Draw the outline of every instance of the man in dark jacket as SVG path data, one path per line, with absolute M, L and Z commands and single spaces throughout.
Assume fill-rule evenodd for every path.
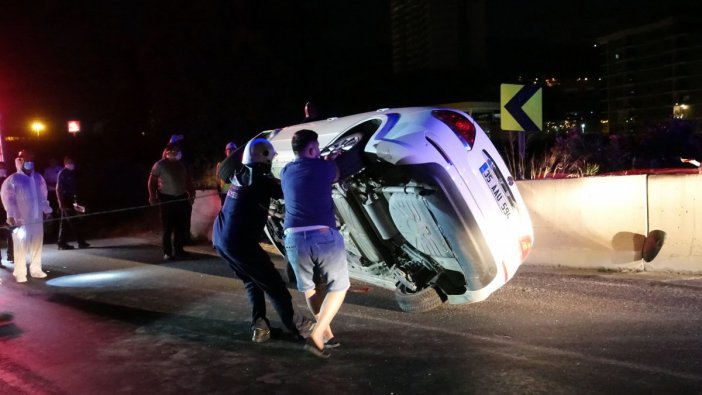
M 60 212 L 60 222 L 58 238 L 58 250 L 69 250 L 75 247 L 67 242 L 67 233 L 69 230 L 78 243 L 78 248 L 86 248 L 90 246 L 83 237 L 76 217 L 78 213 L 76 210 L 77 205 L 76 200 L 77 192 L 77 180 L 75 170 L 75 161 L 67 155 L 64 159 L 64 168 L 59 172 L 56 185 L 56 194 Z
M 265 294 L 269 297 L 273 306 L 287 329 L 296 337 L 306 337 L 311 329 L 313 321 L 305 317 L 294 314 L 292 299 L 283 280 L 268 255 L 259 244 L 260 233 L 266 222 L 271 198 L 282 198 L 282 191 L 279 182 L 270 176 L 271 162 L 276 153 L 272 145 L 266 139 L 258 138 L 248 143 L 245 147 L 241 166 L 233 155 L 224 160 L 220 169 L 220 174 L 234 174 L 227 179 L 231 184 L 223 207 L 215 221 L 213 228 L 213 243 L 220 256 L 226 261 L 244 283 L 249 300 L 252 306 L 253 342 L 264 342 L 270 339 L 270 323 L 266 316 Z

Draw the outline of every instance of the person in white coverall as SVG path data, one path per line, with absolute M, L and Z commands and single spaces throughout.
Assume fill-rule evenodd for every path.
M 7 224 L 13 227 L 12 234 L 14 246 L 14 269 L 13 274 L 18 282 L 27 282 L 27 267 L 26 260 L 29 259 L 29 274 L 35 278 L 43 278 L 47 276 L 43 271 L 41 259 L 43 240 L 43 219 L 48 217 L 52 211 L 47 198 L 47 186 L 43 177 L 38 173 L 34 171 L 34 164 L 32 155 L 24 149 L 14 161 L 18 171 L 7 178 L 0 189 L 0 197 L 7 213 Z

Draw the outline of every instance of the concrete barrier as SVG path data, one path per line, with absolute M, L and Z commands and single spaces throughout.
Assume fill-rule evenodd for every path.
M 212 227 L 215 219 L 221 208 L 221 202 L 218 194 L 216 190 L 196 190 L 196 198 L 193 204 L 191 218 L 191 225 L 190 229 L 191 237 L 195 240 L 212 240 Z
M 657 257 L 650 262 L 645 263 L 645 269 L 652 271 L 668 271 L 702 273 L 702 175 L 663 175 L 649 176 L 648 188 L 649 221 L 651 229 L 659 229 L 666 233 L 664 244 Z
M 587 268 L 605 268 L 635 270 L 643 269 L 641 253 L 647 229 L 646 212 L 646 176 L 629 176 L 625 177 L 595 177 L 571 179 L 519 181 L 518 187 L 529 210 L 534 227 L 535 243 L 526 263 Z
M 526 262 L 530 264 L 617 270 L 636 270 L 702 273 L 702 174 L 688 175 L 644 175 L 593 177 L 570 179 L 517 181 L 518 187 L 530 212 L 535 232 L 535 244 Z M 191 232 L 194 238 L 211 240 L 212 223 L 220 209 L 220 202 L 215 190 L 198 190 L 193 210 Z M 665 241 L 658 255 L 648 262 L 644 261 L 643 251 L 646 237 L 653 230 L 665 231 Z
M 519 181 L 518 186 L 528 208 L 534 225 L 535 243 L 526 263 L 542 265 L 554 265 L 583 268 L 601 268 L 615 270 L 636 270 L 702 273 L 702 235 L 697 236 L 697 226 L 702 226 L 702 175 L 635 175 L 628 176 L 592 177 L 572 179 Z M 643 260 L 644 243 L 649 231 L 665 231 L 665 241 L 658 255 L 648 263 Z

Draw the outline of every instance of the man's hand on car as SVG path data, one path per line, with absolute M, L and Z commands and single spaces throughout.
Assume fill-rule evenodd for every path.
M 336 150 L 331 152 L 325 157 L 325 160 L 334 160 L 343 152 L 339 150 L 339 151 Z

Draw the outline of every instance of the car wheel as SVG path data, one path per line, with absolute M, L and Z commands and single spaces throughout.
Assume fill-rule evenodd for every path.
M 432 287 L 428 287 L 415 292 L 410 291 L 405 286 L 401 285 L 396 288 L 395 294 L 396 301 L 402 311 L 412 313 L 426 312 L 437 308 L 443 304 L 444 300 L 436 289 Z
M 363 135 L 360 133 L 352 133 L 341 138 L 323 149 L 320 156 L 324 157 L 333 152 L 337 152 L 341 154 L 335 161 L 339 170 L 340 179 L 344 179 L 362 170 L 364 166 L 362 158 L 363 150 Z

